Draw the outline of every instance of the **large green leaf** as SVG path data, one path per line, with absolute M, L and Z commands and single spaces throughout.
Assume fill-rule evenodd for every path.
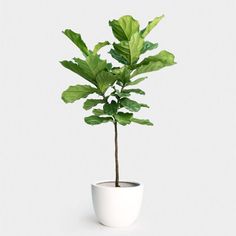
M 165 64 L 168 65 L 172 65 L 176 63 L 174 62 L 175 56 L 171 53 L 165 50 L 160 51 L 157 55 L 151 56 L 150 56 L 146 58 L 137 65 L 138 67 L 142 65 L 146 65 L 151 62 L 156 62 L 160 61 Z
M 86 110 L 88 110 L 97 105 L 106 102 L 104 100 L 100 99 L 87 99 L 84 103 L 83 108 Z
M 138 21 L 133 18 L 132 16 L 126 15 L 127 16 L 123 16 L 117 20 L 115 20 L 109 21 L 109 24 L 112 28 L 113 33 L 116 38 L 120 41 L 124 41 L 125 40 L 127 41 L 131 39 L 131 36 L 137 32 L 139 32 L 139 25 Z
M 133 114 L 131 113 L 118 112 L 115 116 L 116 121 L 120 124 L 122 125 L 126 125 L 131 123 L 131 121 Z
M 74 58 L 75 63 L 71 61 L 61 61 L 60 63 L 66 68 L 76 73 L 87 80 L 88 81 L 96 85 L 96 77 L 99 72 L 106 69 L 108 64 L 107 64 L 106 60 L 101 60 L 99 56 L 97 55 L 90 54 L 86 59 L 86 61 L 83 60 L 79 58 Z
M 146 73 L 158 70 L 166 66 L 161 62 L 159 61 L 157 62 L 150 62 L 149 64 L 141 66 L 135 70 L 133 74 L 132 73 L 132 77 L 133 77 L 139 74 Z
M 117 53 L 121 55 L 127 61 L 129 65 L 131 65 L 137 62 L 143 48 L 144 40 L 140 35 L 139 33 L 134 33 L 136 34 L 132 35 L 130 40 L 128 41 L 123 41 L 117 44 L 113 42 L 113 46 L 116 52 Z
M 135 70 L 131 76 L 132 77 L 133 77 L 139 74 L 155 71 L 167 66 L 170 66 L 175 64 L 174 59 L 174 55 L 169 52 L 165 51 L 161 51 L 160 53 L 155 56 L 152 56 L 148 57 L 138 64 L 138 68 Z
M 125 66 L 124 67 L 113 69 L 112 72 L 117 76 L 117 80 L 121 81 L 124 84 L 128 83 L 130 80 L 130 76 L 131 70 L 129 69 Z
M 104 115 L 104 111 L 101 109 L 93 109 L 93 111 L 92 111 L 94 115 L 99 116 Z
M 102 60 L 98 55 L 91 55 L 93 54 L 89 55 L 86 59 L 86 62 L 90 71 L 93 76 L 93 78 L 96 78 L 97 75 L 107 67 L 107 63 L 106 60 Z M 78 61 L 77 61 L 78 63 L 80 62 Z
M 64 31 L 63 32 L 77 47 L 81 50 L 83 54 L 87 56 L 89 55 L 89 51 L 85 43 L 82 39 L 80 34 L 76 33 L 70 29 L 67 29 Z
M 88 81 L 94 84 L 96 84 L 96 82 L 93 78 L 93 76 L 90 72 L 90 69 L 88 67 L 86 62 L 81 60 L 82 61 L 78 64 L 71 61 L 67 61 L 65 60 L 60 62 L 64 67 L 74 72 L 82 77 Z
M 146 119 L 140 119 L 132 117 L 131 120 L 133 122 L 143 125 L 153 126 L 153 124 L 150 120 Z
M 97 53 L 101 48 L 106 46 L 111 44 L 107 41 L 103 42 L 100 42 L 96 44 L 93 50 L 93 53 L 96 54 L 97 54 Z
M 131 94 L 128 92 L 120 92 L 119 90 L 115 90 L 115 91 L 111 93 L 111 96 L 114 96 L 120 98 L 125 97 L 129 97 Z
M 110 117 L 101 117 L 94 115 L 90 115 L 92 116 L 86 117 L 85 116 L 84 120 L 87 124 L 92 125 L 96 125 L 109 122 L 109 121 L 113 121 L 114 120 Z
M 103 107 L 104 113 L 109 115 L 113 115 L 116 114 L 119 106 L 118 102 L 117 104 L 114 100 L 112 101 L 110 102 L 112 103 L 105 103 Z
M 144 54 L 146 51 L 151 50 L 152 50 L 158 47 L 158 43 L 154 43 L 147 41 L 145 41 L 143 47 L 141 51 L 141 54 Z
M 144 37 L 146 37 L 150 32 L 160 21 L 164 16 L 165 15 L 161 15 L 163 16 L 157 17 L 153 20 L 149 22 L 148 23 L 148 24 L 145 29 L 144 28 L 141 32 L 141 35 Z
M 119 62 L 125 65 L 128 65 L 128 61 L 121 55 L 115 50 L 113 49 L 112 48 L 109 52 L 114 59 L 115 59 Z
M 101 92 L 104 93 L 105 93 L 108 88 L 116 81 L 117 77 L 113 74 L 110 72 L 106 71 L 102 71 L 97 75 L 96 79 L 97 85 Z
M 85 98 L 90 94 L 97 92 L 97 89 L 88 85 L 74 85 L 76 86 L 71 86 L 66 90 L 62 93 L 62 98 L 65 103 L 73 103 L 73 102 L 82 98 Z
M 122 98 L 120 101 L 121 105 L 124 107 L 128 110 L 132 112 L 136 112 L 140 110 L 141 106 L 138 102 L 135 101 L 128 98 Z
M 135 85 L 141 82 L 147 78 L 148 77 L 141 77 L 143 78 L 139 78 L 135 80 L 128 83 L 127 82 L 127 86 L 134 85 Z
M 143 95 L 145 95 L 145 92 L 143 90 L 139 89 L 125 89 L 121 92 L 128 93 L 135 93 Z

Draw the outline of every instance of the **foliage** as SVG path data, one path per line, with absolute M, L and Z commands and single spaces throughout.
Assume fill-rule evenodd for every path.
M 76 45 L 81 52 L 84 58 L 76 57 L 69 61 L 65 60 L 60 62 L 64 67 L 78 75 L 90 84 L 78 84 L 70 87 L 62 93 L 62 98 L 65 103 L 72 103 L 80 99 L 86 99 L 83 105 L 83 109 L 88 110 L 92 109 L 92 114 L 84 119 L 87 124 L 94 125 L 110 122 L 116 122 L 122 125 L 127 125 L 133 123 L 144 125 L 153 125 L 151 121 L 134 117 L 134 113 L 138 112 L 141 108 L 149 108 L 148 105 L 138 102 L 130 98 L 134 94 L 144 96 L 145 92 L 136 86 L 148 78 L 139 75 L 158 70 L 175 64 L 173 54 L 165 50 L 163 50 L 153 56 L 149 56 L 140 61 L 140 56 L 148 51 L 156 49 L 158 44 L 146 40 L 146 38 L 156 25 L 159 23 L 163 16 L 157 17 L 148 23 L 144 29 L 140 30 L 139 22 L 131 16 L 126 15 L 116 20 L 109 21 L 109 26 L 111 27 L 113 34 L 117 41 L 112 44 L 107 41 L 97 43 L 92 50 L 89 49 L 79 33 L 74 32 L 70 28 L 62 32 Z M 111 45 L 110 54 L 120 65 L 119 67 L 113 65 L 102 59 L 99 53 L 100 48 Z M 85 98 L 92 95 L 97 97 L 92 98 Z

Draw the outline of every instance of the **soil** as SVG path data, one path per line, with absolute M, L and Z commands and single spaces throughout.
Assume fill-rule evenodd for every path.
M 140 185 L 140 184 L 132 182 L 126 182 L 120 181 L 119 183 L 120 187 L 136 187 Z M 105 182 L 97 183 L 97 185 L 107 187 L 115 187 L 115 182 L 113 181 L 109 181 Z

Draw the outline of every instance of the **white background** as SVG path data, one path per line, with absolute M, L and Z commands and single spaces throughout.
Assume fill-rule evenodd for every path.
M 110 235 L 211 236 L 236 236 L 236 61 L 236 35 L 235 30 L 236 14 L 236 3 L 232 0 L 203 0 L 193 1 L 185 0 L 175 1 L 167 0 L 123 1 L 105 0 L 95 1 L 23 0 L 19 1 L 1 0 L 0 9 L 0 38 L 1 42 L 0 55 L 0 113 L 0 236 L 33 236 Z M 121 179 L 141 181 L 145 184 L 145 196 L 141 215 L 136 224 L 126 229 L 110 229 L 97 224 L 91 205 L 90 183 L 99 180 L 113 179 L 114 173 L 113 126 L 109 124 L 93 127 L 84 124 L 83 117 L 88 114 L 82 108 L 82 101 L 67 106 L 60 100 L 61 92 L 70 85 L 81 83 L 82 79 L 62 67 L 58 62 L 81 54 L 61 32 L 66 28 L 71 28 L 80 33 L 91 48 L 97 41 L 114 40 L 107 21 L 129 13 L 139 20 L 143 27 L 149 20 L 164 13 L 166 17 L 150 35 L 148 40 L 160 43 L 158 50 L 167 49 L 176 55 L 177 65 L 149 75 L 149 79 L 143 82 L 141 86 L 148 94 L 144 97 L 140 97 L 141 101 L 149 104 L 151 108 L 141 112 L 142 116 L 150 119 L 155 123 L 154 127 L 132 125 L 128 127 L 119 127 L 121 174 Z M 104 56 L 108 48 L 105 48 L 102 52 Z

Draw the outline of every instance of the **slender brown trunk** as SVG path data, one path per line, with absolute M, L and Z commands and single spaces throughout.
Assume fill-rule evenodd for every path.
M 115 120 L 114 124 L 115 132 L 115 187 L 120 187 L 119 182 L 119 169 L 118 154 L 118 132 L 117 127 L 117 123 Z

